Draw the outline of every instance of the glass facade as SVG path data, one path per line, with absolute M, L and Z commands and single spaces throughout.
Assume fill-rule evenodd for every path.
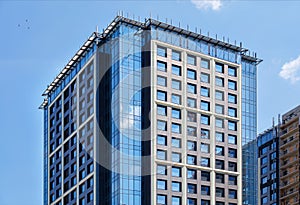
M 242 64 L 242 144 L 243 148 L 242 152 L 243 170 L 243 180 L 242 178 L 243 186 L 243 204 L 257 204 L 257 166 L 257 149 L 256 145 L 257 127 L 257 99 L 257 70 L 256 63 L 252 62 L 242 59 L 241 66 Z

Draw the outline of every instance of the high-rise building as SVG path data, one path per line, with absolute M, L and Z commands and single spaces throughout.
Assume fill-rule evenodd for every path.
M 286 113 L 282 117 L 282 122 L 280 126 L 280 187 L 280 205 L 294 205 L 299 204 L 300 200 L 299 199 L 300 188 L 299 187 L 299 177 L 300 173 L 299 168 L 299 139 L 300 105 Z
M 257 139 L 258 155 L 258 185 L 259 189 L 258 194 L 258 204 L 266 205 L 275 205 L 279 204 L 279 145 L 279 137 L 278 126 L 273 126 L 273 127 L 265 131 L 259 135 Z
M 147 19 L 143 22 L 117 16 L 102 33 L 93 33 L 67 65 L 48 87 L 44 93 L 45 99 L 41 107 L 44 111 L 44 204 L 62 205 L 73 204 L 151 205 L 155 204 L 190 205 L 229 205 L 252 204 L 256 199 L 256 187 L 245 187 L 253 182 L 251 177 L 242 177 L 242 172 L 256 174 L 257 170 L 242 161 L 242 156 L 257 157 L 247 149 L 246 153 L 242 148 L 256 139 L 256 74 L 257 64 L 261 61 L 255 56 L 246 55 L 247 49 L 229 43 L 152 19 Z

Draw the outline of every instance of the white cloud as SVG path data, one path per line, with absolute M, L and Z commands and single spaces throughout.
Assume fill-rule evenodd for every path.
M 198 9 L 203 10 L 201 9 L 208 10 L 206 9 L 219 10 L 221 8 L 222 4 L 221 0 L 191 0 L 191 1 L 196 7 Z
M 290 83 L 294 83 L 300 80 L 300 56 L 297 56 L 299 57 L 295 59 L 285 63 L 282 67 L 280 72 L 279 75 L 281 77 L 284 79 L 289 80 L 292 82 Z

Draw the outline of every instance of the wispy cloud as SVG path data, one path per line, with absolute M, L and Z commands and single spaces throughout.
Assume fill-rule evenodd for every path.
M 284 79 L 289 80 L 292 82 L 290 83 L 295 83 L 300 80 L 300 55 L 295 59 L 285 63 L 282 67 L 280 72 L 279 75 L 281 77 Z
M 220 9 L 222 5 L 222 1 L 220 0 L 191 0 L 191 2 L 195 5 L 197 9 L 204 10 L 210 9 L 214 10 L 218 10 Z

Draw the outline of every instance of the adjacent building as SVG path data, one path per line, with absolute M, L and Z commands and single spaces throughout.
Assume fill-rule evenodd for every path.
M 256 76 L 257 65 L 261 60 L 254 56 L 246 55 L 247 49 L 165 23 L 152 19 L 147 19 L 143 23 L 118 15 L 102 33 L 93 33 L 67 65 L 48 87 L 44 93 L 45 99 L 41 107 L 44 111 L 44 204 L 59 205 L 87 204 L 138 205 L 170 204 L 175 205 L 226 205 L 255 204 L 257 199 L 255 178 L 257 179 L 255 139 L 256 135 Z
M 276 205 L 279 204 L 279 175 L 280 177 L 279 170 L 279 135 L 278 126 L 273 126 L 273 127 L 265 131 L 259 135 L 257 139 L 258 153 L 258 175 L 259 177 L 258 181 L 258 185 L 259 189 L 258 194 L 259 197 L 258 204 Z
M 299 199 L 299 195 L 300 191 L 299 186 L 299 173 L 300 175 L 299 166 L 299 126 L 300 118 L 299 120 L 300 112 L 300 105 L 282 116 L 282 123 L 280 126 L 280 178 L 280 205 L 294 205 L 299 204 L 300 200 Z

